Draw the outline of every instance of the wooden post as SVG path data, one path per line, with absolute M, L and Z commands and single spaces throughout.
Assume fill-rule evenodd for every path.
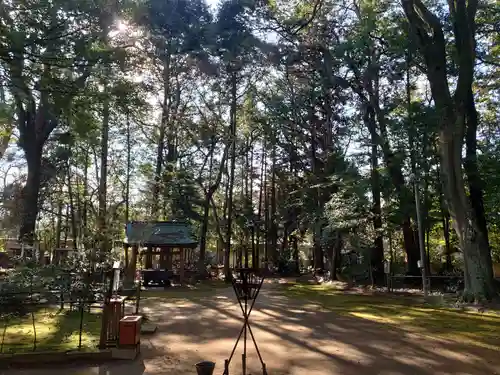
M 152 269 L 153 267 L 152 249 L 152 247 L 148 245 L 146 253 L 145 266 L 146 269 Z
M 135 315 L 138 315 L 139 313 L 140 300 L 141 292 L 141 282 L 139 279 L 139 282 L 137 284 L 136 296 L 135 305 Z
M 168 270 L 172 270 L 172 264 L 173 252 L 173 248 L 169 248 L 167 249 L 166 258 L 166 269 Z
M 185 259 L 185 255 L 184 248 L 180 248 L 180 268 L 179 272 L 180 278 L 180 284 L 183 285 L 184 283 L 184 271 Z
M 99 349 L 105 349 L 107 345 L 108 329 L 109 320 L 110 312 L 110 302 L 112 294 L 113 277 L 108 273 L 109 281 L 108 289 L 104 298 L 104 302 L 101 319 L 101 325 L 99 345 Z
M 160 251 L 160 269 L 168 270 L 168 255 L 169 249 L 167 248 L 161 248 Z
M 125 269 L 128 270 L 129 258 L 129 245 L 127 243 L 123 243 L 123 244 L 124 257 Z
M 137 265 L 137 258 L 139 250 L 139 246 L 137 244 L 133 244 L 129 262 L 129 273 L 132 280 L 135 280 L 136 269 Z
M 99 348 L 101 349 L 105 349 L 107 345 L 108 324 L 109 318 L 109 311 L 110 307 L 109 305 L 109 301 L 106 301 L 103 306 L 102 314 L 101 319 L 101 328 L 100 333 Z

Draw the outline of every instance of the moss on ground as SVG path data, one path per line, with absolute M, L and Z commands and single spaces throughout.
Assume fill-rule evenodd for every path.
M 44 309 L 39 309 L 34 312 L 34 322 L 35 327 L 33 327 L 33 318 L 31 313 L 24 316 L 0 320 L 0 341 L 4 344 L 0 344 L 2 353 L 14 353 L 38 351 L 62 351 L 78 350 L 80 337 L 80 324 L 81 318 L 80 311 L 59 310 L 55 308 L 48 308 Z M 83 316 L 82 333 L 82 345 L 81 350 L 95 350 L 98 344 L 101 322 L 101 317 L 99 313 L 88 312 L 84 312 Z
M 468 343 L 474 345 L 500 351 L 500 313 L 492 311 L 482 313 L 475 311 L 467 311 L 458 309 L 430 306 L 410 297 L 357 294 L 349 294 L 335 289 L 327 285 L 316 285 L 291 284 L 284 286 L 285 294 L 293 298 L 298 298 L 317 303 L 326 309 L 343 316 L 354 317 L 392 326 L 410 332 L 422 334 L 433 337 Z

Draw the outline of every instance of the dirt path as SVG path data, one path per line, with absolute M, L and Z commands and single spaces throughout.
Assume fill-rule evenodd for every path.
M 464 375 L 500 375 L 500 354 L 490 350 L 471 347 L 459 343 L 436 340 L 414 335 L 386 326 L 357 318 L 340 317 L 317 306 L 303 304 L 299 301 L 293 301 L 274 292 L 271 285 L 266 285 L 251 316 L 251 324 L 269 374 L 316 375 L 443 375 L 447 374 Z M 141 358 L 133 363 L 123 362 L 83 369 L 33 370 L 11 370 L 1 373 L 5 375 L 60 375 L 64 374 L 85 375 L 129 375 L 196 374 L 194 364 L 201 360 L 211 360 L 217 362 L 215 374 L 222 375 L 224 359 L 228 357 L 241 327 L 241 313 L 230 289 L 218 291 L 218 297 L 206 298 L 193 302 L 172 303 L 165 300 L 150 300 L 144 308 L 150 319 L 158 324 L 157 334 L 143 338 Z M 249 341 L 248 367 L 251 374 L 257 374 L 262 371 L 253 346 Z M 242 348 L 240 344 L 231 363 L 231 374 L 241 374 L 241 358 Z

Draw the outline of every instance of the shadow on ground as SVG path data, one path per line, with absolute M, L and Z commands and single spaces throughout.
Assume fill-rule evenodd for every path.
M 293 300 L 274 291 L 272 285 L 264 287 L 250 319 L 254 334 L 270 374 L 366 375 L 443 375 L 448 374 L 467 375 L 500 374 L 500 357 L 496 351 L 449 340 L 434 339 L 368 320 L 339 314 L 303 300 Z M 160 299 L 143 300 L 144 309 L 150 320 L 158 324 L 157 334 L 143 339 L 141 358 L 134 362 L 113 363 L 85 369 L 75 369 L 70 372 L 76 375 L 125 375 L 196 374 L 194 364 L 201 360 L 211 360 L 217 362 L 215 374 L 222 374 L 224 361 L 230 354 L 242 324 L 241 311 L 229 289 L 220 289 L 218 295 L 176 300 Z M 253 346 L 249 343 L 248 367 L 251 374 L 258 374 L 262 370 Z M 240 344 L 231 363 L 231 374 L 241 374 L 241 361 L 242 345 Z M 9 371 L 5 375 L 21 374 L 30 375 L 61 374 L 69 371 L 60 369 L 45 373 Z

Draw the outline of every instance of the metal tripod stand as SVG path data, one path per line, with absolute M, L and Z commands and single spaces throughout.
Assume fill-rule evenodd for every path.
M 229 358 L 225 360 L 224 375 L 229 375 L 229 366 L 239 342 L 243 335 L 242 375 L 246 375 L 247 345 L 247 337 L 249 333 L 255 348 L 262 367 L 262 371 L 263 375 L 267 375 L 266 366 L 261 355 L 249 322 L 249 317 L 253 308 L 265 278 L 256 274 L 255 270 L 248 268 L 236 269 L 236 277 L 233 277 L 232 284 L 240 307 L 244 318 L 244 322 Z

